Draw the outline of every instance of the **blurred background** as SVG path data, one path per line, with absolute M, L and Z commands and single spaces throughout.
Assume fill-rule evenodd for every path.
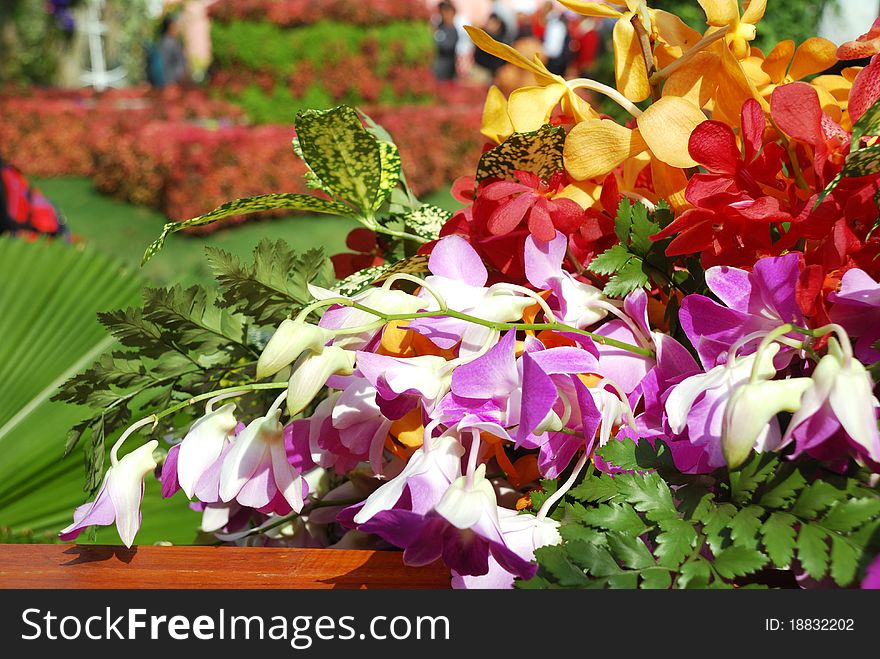
M 325 217 L 281 216 L 213 225 L 198 235 L 178 235 L 142 271 L 138 267 L 143 251 L 166 223 L 199 215 L 233 198 L 273 192 L 305 192 L 304 168 L 292 150 L 293 121 L 298 110 L 348 104 L 359 106 L 392 133 L 401 151 L 406 175 L 417 195 L 448 210 L 457 207 L 448 190 L 455 177 L 472 174 L 485 142 L 479 133 L 483 99 L 490 83 L 507 92 L 532 82 L 524 72 L 475 50 L 462 26 L 472 24 L 527 53 L 540 53 L 550 70 L 570 77 L 585 76 L 614 85 L 610 21 L 583 17 L 541 0 L 4 0 L 0 2 L 0 157 L 7 165 L 4 171 L 6 218 L 0 231 L 28 239 L 45 232 L 62 237 L 38 251 L 30 241 L 0 237 L 0 475 L 0 542 L 50 540 L 82 500 L 81 458 L 59 460 L 67 429 L 78 420 L 78 409 L 49 400 L 58 385 L 112 347 L 95 318 L 96 312 L 138 303 L 144 285 L 211 283 L 203 246 L 216 245 L 244 258 L 263 237 L 286 239 L 297 251 L 320 245 L 330 254 L 342 251 L 354 223 Z M 784 38 L 800 42 L 816 33 L 839 44 L 863 34 L 879 14 L 877 0 L 770 0 L 755 43 L 762 50 Z M 199 517 L 180 499 L 171 508 L 147 495 L 141 541 L 190 542 Z M 650 0 L 650 6 L 674 12 L 700 31 L 706 28 L 697 0 Z M 14 199 L 24 199 L 43 214 L 15 218 Z M 117 542 L 113 529 L 98 533 L 98 541 Z

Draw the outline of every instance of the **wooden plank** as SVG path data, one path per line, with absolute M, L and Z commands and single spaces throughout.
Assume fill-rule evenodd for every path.
M 69 589 L 297 589 L 302 588 L 441 589 L 450 588 L 450 573 L 440 562 L 421 568 L 403 566 L 401 552 L 317 549 L 172 546 L 145 546 L 128 549 L 117 546 L 61 545 L 0 545 L 0 588 Z

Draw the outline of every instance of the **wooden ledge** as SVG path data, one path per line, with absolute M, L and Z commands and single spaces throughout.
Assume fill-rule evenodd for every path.
M 61 545 L 0 545 L 0 588 L 65 589 L 353 589 L 449 589 L 450 573 L 440 562 L 421 568 L 403 566 L 401 552 L 318 549 L 176 546 L 144 546 L 128 549 L 119 546 Z

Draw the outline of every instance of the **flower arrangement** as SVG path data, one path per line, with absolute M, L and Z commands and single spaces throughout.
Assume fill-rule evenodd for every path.
M 879 121 L 877 23 L 865 37 L 838 49 L 823 39 L 780 43 L 767 55 L 749 46 L 767 3 L 700 0 L 708 23 L 704 35 L 640 0 L 619 7 L 564 0 L 575 12 L 615 18 L 616 88 L 585 79 L 566 80 L 475 29 L 468 29 L 477 46 L 533 73 L 536 83 L 505 97 L 494 88 L 487 97 L 482 132 L 491 142 L 472 177 L 454 186 L 465 207 L 453 216 L 419 202 L 401 172 L 399 151 L 384 128 L 349 107 L 299 113 L 294 146 L 306 165 L 311 194 L 266 195 L 230 202 L 203 216 L 167 227 L 144 257 L 158 252 L 168 234 L 246 212 L 282 208 L 356 217 L 371 234 L 352 236 L 353 253 L 334 263 L 364 269 L 336 282 L 330 260 L 318 251 L 297 255 L 281 243 L 264 242 L 248 266 L 218 249 L 209 253 L 220 297 L 198 288 L 147 290 L 143 308 L 110 312 L 100 318 L 123 347 L 65 385 L 60 398 L 92 406 L 94 414 L 71 431 L 69 446 L 87 440 L 88 488 L 96 498 L 78 509 L 60 537 L 71 540 L 89 526 L 115 523 L 125 544 L 135 542 L 143 479 L 158 469 L 166 497 L 181 489 L 203 513 L 201 530 L 226 543 L 338 547 L 393 546 L 410 566 L 445 561 L 455 587 L 601 587 L 682 588 L 820 585 L 877 587 L 880 449 L 874 379 L 880 357 L 877 211 Z M 604 94 L 632 115 L 625 126 L 596 113 L 577 92 Z M 868 66 L 825 75 L 830 66 L 853 55 L 875 55 Z M 172 439 L 163 445 L 155 438 L 119 456 L 142 428 Z M 103 474 L 104 437 L 123 429 L 110 452 L 110 468 Z M 148 413 L 132 424 L 134 402 Z

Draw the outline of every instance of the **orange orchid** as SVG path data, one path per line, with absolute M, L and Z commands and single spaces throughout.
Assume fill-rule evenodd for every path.
M 800 80 L 828 69 L 837 62 L 836 47 L 831 41 L 818 37 L 811 37 L 795 48 L 794 42 L 790 40 L 780 41 L 765 57 L 758 49 L 752 49 L 752 54 L 742 61 L 743 69 L 755 85 L 762 97 L 768 99 L 777 86 Z M 816 85 L 822 107 L 836 122 L 840 120 L 842 111 L 837 100 L 824 85 L 832 85 L 831 76 L 824 76 L 823 84 Z
M 561 4 L 580 14 L 593 17 L 618 19 L 613 30 L 613 39 L 616 87 L 630 101 L 639 102 L 649 97 L 651 92 L 648 67 L 633 19 L 637 18 L 654 46 L 653 56 L 661 68 L 676 59 L 700 40 L 700 34 L 688 26 L 678 17 L 670 13 L 649 8 L 644 0 L 626 0 L 625 6 L 576 0 L 560 0 Z

